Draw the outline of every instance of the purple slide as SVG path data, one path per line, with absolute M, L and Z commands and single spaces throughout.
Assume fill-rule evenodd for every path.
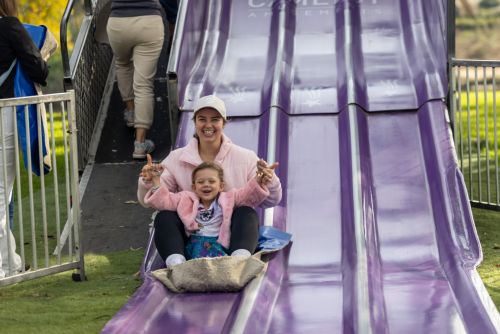
M 180 5 L 176 36 L 169 65 L 170 91 L 175 92 L 181 112 L 177 146 L 183 146 L 193 134 L 192 114 L 193 102 L 199 96 L 214 93 L 226 101 L 230 120 L 225 131 L 237 144 L 250 148 L 269 161 L 280 161 L 278 172 L 284 187 L 284 198 L 278 207 L 261 212 L 263 223 L 285 230 L 293 235 L 293 243 L 271 259 L 264 275 L 254 280 L 240 293 L 174 294 L 149 276 L 150 271 L 162 266 L 151 243 L 143 267 L 145 281 L 128 302 L 103 329 L 103 333 L 476 333 L 500 333 L 500 317 L 476 270 L 482 256 L 462 176 L 457 165 L 444 100 L 447 89 L 446 0 L 206 0 L 183 0 Z

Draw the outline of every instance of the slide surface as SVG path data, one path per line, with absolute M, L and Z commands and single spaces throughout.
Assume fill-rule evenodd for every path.
M 178 99 L 181 112 L 177 146 L 182 146 L 191 138 L 194 130 L 192 120 L 193 101 L 200 96 L 213 93 L 225 99 L 230 120 L 224 131 L 235 143 L 253 150 L 266 159 L 281 162 L 277 172 L 283 184 L 284 196 L 279 206 L 266 212 L 259 211 L 264 221 L 293 234 L 292 245 L 277 253 L 269 262 L 266 272 L 238 293 L 173 294 L 148 274 L 162 265 L 151 243 L 144 264 L 144 283 L 127 303 L 103 329 L 103 333 L 190 333 L 493 333 L 500 332 L 499 316 L 475 269 L 482 256 L 462 176 L 457 166 L 443 99 L 447 90 L 446 65 L 446 1 L 348 0 L 282 0 L 202 1 L 181 1 L 169 71 L 177 78 Z

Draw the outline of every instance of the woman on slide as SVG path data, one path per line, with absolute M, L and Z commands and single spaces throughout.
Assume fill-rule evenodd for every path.
M 203 96 L 196 101 L 194 111 L 195 136 L 186 146 L 172 151 L 161 163 L 164 168 L 161 177 L 161 181 L 171 192 L 188 191 L 192 189 L 191 175 L 195 167 L 204 162 L 214 162 L 220 165 L 226 172 L 224 176 L 225 190 L 243 187 L 258 174 L 271 180 L 267 185 L 270 194 L 260 206 L 265 208 L 277 205 L 281 201 L 282 192 L 280 180 L 274 173 L 277 163 L 270 165 L 258 158 L 254 152 L 234 144 L 223 132 L 226 121 L 226 110 L 224 102 L 219 98 L 213 95 Z M 186 261 L 184 250 L 187 240 L 184 226 L 176 211 L 160 211 L 155 218 L 155 246 L 168 267 Z M 258 241 L 258 232 L 259 220 L 256 212 L 252 207 L 243 206 L 234 209 L 231 219 L 230 238 L 228 253 L 233 256 L 249 256 L 255 251 Z M 141 204 L 145 207 L 144 198 L 148 190 L 153 187 L 152 178 L 140 176 L 138 183 L 138 198 Z

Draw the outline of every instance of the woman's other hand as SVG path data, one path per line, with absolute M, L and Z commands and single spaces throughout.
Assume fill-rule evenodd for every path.
M 274 176 L 274 172 L 275 168 L 279 165 L 278 161 L 270 165 L 265 161 L 265 160 L 261 159 L 257 161 L 257 182 L 262 185 L 268 185 L 272 180 Z

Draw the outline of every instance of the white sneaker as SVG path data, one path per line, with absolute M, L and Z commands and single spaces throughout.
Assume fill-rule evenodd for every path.
M 231 253 L 231 256 L 238 256 L 245 257 L 250 257 L 252 255 L 248 250 L 244 249 L 237 249 Z
M 175 253 L 168 256 L 165 262 L 167 267 L 167 268 L 172 266 L 180 264 L 186 262 L 186 258 L 181 254 L 179 254 Z
M 137 141 L 134 142 L 134 147 L 133 158 L 136 159 L 145 159 L 147 154 L 153 152 L 155 148 L 154 142 L 148 139 L 143 143 L 141 143 Z
M 124 114 L 123 118 L 126 123 L 127 127 L 134 127 L 135 122 L 135 118 L 134 111 L 132 110 L 124 109 Z

